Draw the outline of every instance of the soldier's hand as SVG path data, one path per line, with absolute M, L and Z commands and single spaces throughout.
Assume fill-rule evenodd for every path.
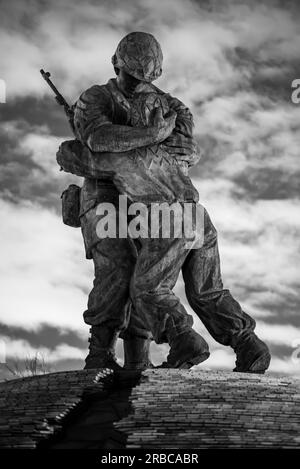
M 157 142 L 161 142 L 168 138 L 171 134 L 174 128 L 177 115 L 175 111 L 171 110 L 163 117 L 162 110 L 159 106 L 155 111 L 153 118 L 153 127 L 156 133 L 157 137 Z
M 158 127 L 162 125 L 164 120 L 163 113 L 163 111 L 161 107 L 157 107 L 152 110 L 151 115 L 152 125 Z
M 186 155 L 191 155 L 196 151 L 196 146 L 193 137 L 187 137 L 182 134 L 172 132 L 172 135 L 167 138 L 162 144 L 163 148 L 171 154 Z

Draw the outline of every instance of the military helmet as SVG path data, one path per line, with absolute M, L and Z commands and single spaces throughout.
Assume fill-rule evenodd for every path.
M 162 72 L 162 65 L 163 55 L 160 45 L 152 34 L 141 32 L 132 32 L 125 36 L 118 45 L 115 53 L 112 58 L 112 62 L 115 67 L 123 70 L 127 73 L 141 81 L 152 82 L 160 76 Z

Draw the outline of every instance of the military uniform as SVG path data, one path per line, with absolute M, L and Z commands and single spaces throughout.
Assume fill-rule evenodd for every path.
M 151 336 L 150 332 L 145 329 L 143 320 L 137 315 L 130 315 L 129 285 L 137 258 L 137 248 L 135 242 L 129 238 L 125 239 L 107 239 L 99 240 L 96 231 L 96 226 L 100 218 L 96 213 L 97 205 L 101 202 L 112 202 L 118 212 L 118 197 L 119 193 L 112 182 L 112 178 L 98 179 L 85 177 L 81 193 L 81 223 L 87 258 L 93 258 L 95 265 L 95 274 L 94 287 L 89 297 L 88 308 L 84 315 L 85 322 L 92 325 L 100 325 L 106 323 L 123 331 L 127 330 L 126 334 L 137 335 L 147 338 Z M 75 126 L 79 139 L 84 143 L 91 134 L 104 124 L 117 125 L 130 125 L 132 115 L 130 103 L 122 94 L 118 88 L 115 79 L 110 79 L 107 85 L 95 86 L 84 92 L 76 103 L 75 112 Z M 180 101 L 164 93 L 167 98 L 169 106 L 173 108 L 177 113 L 176 127 L 174 131 L 177 135 L 177 145 L 180 135 L 187 135 L 192 132 L 193 122 L 191 113 Z M 190 183 L 189 191 L 186 186 L 191 179 L 184 177 L 184 186 L 186 197 L 197 198 L 197 192 Z M 150 193 L 133 197 L 130 191 L 131 201 L 153 202 Z M 183 161 L 181 163 L 183 175 L 187 172 L 188 163 Z M 158 91 L 158 89 L 149 83 L 147 91 Z M 193 152 L 188 158 L 195 162 L 196 156 Z M 114 151 L 113 138 L 108 149 Z M 165 153 L 171 153 L 170 149 L 164 149 Z M 125 337 L 123 332 L 120 337 Z
M 97 167 L 97 156 L 93 163 L 92 178 L 86 177 L 82 191 L 81 208 L 81 223 L 88 258 L 93 258 L 95 266 L 95 276 L 94 287 L 89 297 L 88 308 L 83 317 L 87 323 L 98 326 L 108 324 L 121 332 L 121 336 L 139 336 L 147 340 L 153 335 L 157 342 L 176 342 L 176 336 L 192 325 L 192 319 L 172 292 L 181 267 L 182 267 L 188 301 L 214 338 L 223 345 L 231 345 L 237 353 L 237 371 L 253 371 L 262 372 L 267 368 L 270 360 L 268 349 L 254 334 L 255 321 L 243 312 L 239 304 L 223 286 L 220 271 L 220 265 L 216 231 L 206 211 L 204 215 L 204 242 L 202 248 L 187 250 L 185 238 L 169 240 L 139 239 L 139 246 L 131 239 L 98 239 L 95 227 L 97 220 L 96 207 L 99 202 L 108 201 L 116 204 L 118 193 L 113 183 L 103 179 L 94 179 Z M 131 150 L 121 138 L 114 140 L 114 128 L 131 125 L 132 115 L 130 101 L 119 91 L 115 80 L 110 80 L 107 85 L 95 86 L 83 93 L 75 106 L 75 126 L 79 139 L 90 146 L 94 152 L 101 150 L 115 152 Z M 173 133 L 176 148 L 180 147 L 180 138 L 192 140 L 193 120 L 190 111 L 178 100 L 166 94 L 169 107 L 177 112 L 176 126 Z M 186 152 L 183 159 L 177 158 L 183 173 L 187 176 L 187 167 L 197 160 L 193 151 Z M 104 125 L 108 131 L 97 147 L 97 130 Z M 149 135 L 144 133 L 143 146 L 149 146 L 153 144 Z M 161 144 L 162 149 L 172 154 L 172 145 Z M 158 93 L 163 93 L 147 81 L 147 85 Z M 203 359 L 207 358 L 206 344 L 203 344 Z M 129 292 L 137 312 L 132 307 L 129 297 Z M 177 358 L 173 362 L 178 366 Z M 174 151 L 173 158 L 177 157 Z

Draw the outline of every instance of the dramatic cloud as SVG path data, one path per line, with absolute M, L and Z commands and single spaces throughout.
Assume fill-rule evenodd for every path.
M 65 359 L 71 359 L 69 360 L 79 359 L 83 360 L 86 350 L 82 350 L 65 344 L 58 345 L 54 350 L 50 350 L 46 347 L 34 348 L 27 342 L 24 340 L 12 340 L 6 336 L 0 336 L 0 340 L 6 344 L 7 354 L 6 359 L 8 360 L 15 357 L 19 358 L 20 360 L 26 358 L 31 358 L 35 356 L 39 356 L 44 359 L 46 363 L 52 364 L 58 361 Z
M 54 157 L 59 143 L 71 135 L 62 112 L 53 100 L 51 92 L 39 74 L 40 67 L 50 71 L 54 81 L 69 101 L 74 102 L 83 90 L 95 83 L 104 83 L 113 75 L 111 57 L 121 37 L 132 30 L 150 31 L 160 40 L 164 54 L 164 72 L 157 85 L 184 101 L 194 112 L 196 137 L 204 157 L 191 173 L 202 203 L 207 208 L 218 231 L 224 283 L 241 302 L 245 310 L 257 319 L 257 333 L 270 344 L 273 355 L 271 371 L 296 374 L 300 364 L 291 357 L 300 340 L 299 301 L 299 246 L 300 216 L 299 185 L 300 107 L 291 102 L 291 81 L 299 77 L 300 13 L 299 2 L 274 0 L 252 1 L 228 0 L 220 3 L 210 0 L 109 0 L 95 1 L 63 0 L 59 2 L 40 0 L 17 1 L 1 2 L 0 39 L 2 52 L 0 77 L 7 84 L 7 104 L 0 104 L 0 205 L 2 217 L 0 236 L 2 259 L 0 274 L 2 293 L 0 297 L 0 322 L 12 328 L 1 332 L 12 354 L 26 349 L 46 351 L 59 366 L 81 366 L 87 333 L 82 318 L 93 276 L 92 263 L 85 260 L 80 231 L 63 226 L 60 216 L 60 193 L 70 182 L 81 183 L 80 179 L 60 172 Z M 204 368 L 234 368 L 234 355 L 230 349 L 222 347 L 211 338 L 195 315 L 195 326 L 209 342 L 212 353 Z M 169 346 L 152 344 L 153 361 L 159 364 L 165 357 Z M 186 302 L 181 278 L 175 290 Z M 122 361 L 122 345 L 119 341 L 117 351 Z M 50 342 L 44 339 L 44 330 L 49 331 Z
M 0 201 L 1 213 L 6 222 L 1 225 L 0 236 L 0 243 L 2 247 L 2 260 L 0 269 L 1 277 L 0 322 L 6 324 L 14 326 L 24 326 L 28 329 L 37 329 L 40 323 L 78 330 L 83 330 L 81 313 L 86 308 L 86 296 L 92 281 L 92 264 L 85 260 L 80 231 L 65 227 L 58 216 L 54 212 L 27 202 L 16 204 L 10 202 Z

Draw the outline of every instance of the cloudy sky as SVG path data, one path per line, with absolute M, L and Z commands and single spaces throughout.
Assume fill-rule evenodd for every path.
M 71 137 L 64 115 L 39 73 L 40 68 L 50 70 L 55 83 L 70 102 L 74 102 L 83 90 L 96 83 L 105 83 L 113 74 L 110 59 L 120 38 L 130 31 L 139 30 L 153 33 L 161 43 L 164 54 L 164 72 L 156 85 L 184 101 L 194 112 L 197 139 L 204 152 L 203 157 L 192 173 L 194 183 L 218 230 L 224 283 L 257 321 L 257 332 L 270 346 L 273 356 L 271 372 L 300 374 L 297 352 L 300 342 L 299 295 L 299 245 L 300 223 L 299 178 L 300 106 L 291 102 L 291 82 L 300 76 L 300 9 L 297 0 L 267 1 L 217 0 L 63 0 L 59 2 L 40 0 L 0 1 L 0 40 L 1 48 L 0 79 L 5 80 L 7 91 L 6 104 L 0 104 L 0 200 L 1 214 L 0 237 L 1 254 L 0 275 L 0 341 L 2 353 L 6 350 L 7 358 L 33 355 L 38 350 L 57 369 L 82 367 L 87 350 L 88 326 L 84 325 L 82 315 L 93 278 L 93 263 L 85 259 L 80 230 L 64 226 L 60 217 L 60 194 L 69 182 L 82 182 L 60 172 L 55 160 L 56 149 L 61 141 Z M 232 369 L 234 365 L 234 356 L 230 349 L 220 346 L 207 333 L 196 317 L 194 326 L 201 331 L 211 346 L 212 355 L 202 368 Z M 152 346 L 155 363 L 162 361 L 167 351 L 167 346 Z M 176 288 L 185 303 L 181 279 Z M 118 346 L 118 357 L 122 358 L 122 342 Z

